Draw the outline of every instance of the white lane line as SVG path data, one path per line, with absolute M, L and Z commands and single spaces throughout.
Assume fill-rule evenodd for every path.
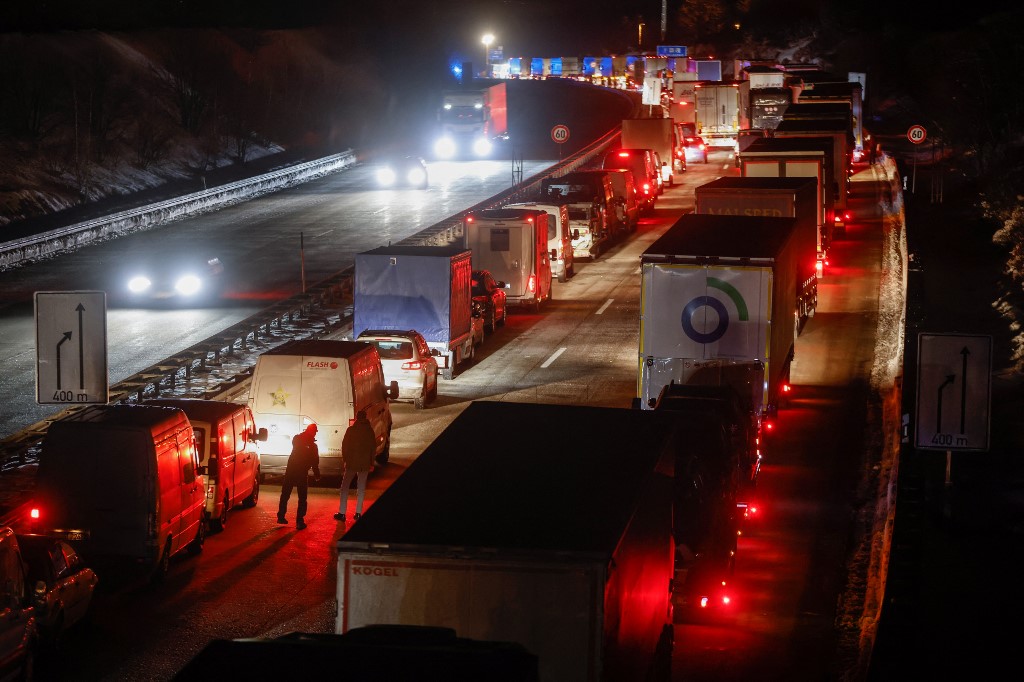
M 541 366 L 541 368 L 546 368 L 550 366 L 559 356 L 567 350 L 567 347 L 562 347 L 552 354 Z
M 603 313 L 610 305 L 614 300 L 615 299 L 608 299 L 595 314 L 599 314 L 597 315 L 603 314 Z

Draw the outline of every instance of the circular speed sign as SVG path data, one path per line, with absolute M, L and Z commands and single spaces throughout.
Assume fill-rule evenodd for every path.
M 554 126 L 551 131 L 551 137 L 553 141 L 559 144 L 565 143 L 569 139 L 570 133 L 569 128 L 565 125 L 558 124 Z
M 920 125 L 913 125 L 908 129 L 907 136 L 909 141 L 915 144 L 919 144 L 926 140 L 927 134 L 926 129 Z

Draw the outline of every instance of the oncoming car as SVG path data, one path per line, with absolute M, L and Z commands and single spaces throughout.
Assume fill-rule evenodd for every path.
M 376 169 L 376 178 L 379 185 L 386 188 L 399 187 L 426 189 L 428 185 L 428 175 L 426 163 L 422 158 L 411 156 L 404 156 L 383 160 Z
M 435 357 L 440 351 L 430 349 L 422 334 L 414 330 L 364 330 L 355 341 L 370 343 L 378 349 L 386 385 L 396 380 L 398 387 L 398 397 L 393 400 L 412 401 L 416 409 L 422 409 L 437 398 L 438 365 Z
M 121 271 L 122 275 L 120 290 L 128 301 L 136 303 L 157 303 L 161 302 L 186 305 L 207 302 L 220 297 L 222 293 L 224 265 L 218 257 L 177 258 L 169 257 L 161 259 L 151 259 L 133 264 Z

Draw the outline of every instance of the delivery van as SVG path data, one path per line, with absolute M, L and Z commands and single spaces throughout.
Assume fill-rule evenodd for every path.
M 552 298 L 552 282 L 551 261 L 548 249 L 548 214 L 545 210 L 525 209 L 489 209 L 467 214 L 464 223 L 464 247 L 471 249 L 472 270 L 488 270 L 496 280 L 506 282 L 506 301 L 508 306 L 527 306 L 538 312 L 542 303 Z
M 521 208 L 543 210 L 548 213 L 548 247 L 551 259 L 551 265 L 552 275 L 560 282 L 565 282 L 574 275 L 574 258 L 572 244 L 572 239 L 578 239 L 580 234 L 573 236 L 569 224 L 569 205 L 564 203 L 559 204 L 539 203 L 516 203 L 507 205 L 502 208 Z
M 31 532 L 64 539 L 92 566 L 129 563 L 148 571 L 154 583 L 166 576 L 171 558 L 184 550 L 198 555 L 206 538 L 204 511 L 206 497 L 193 430 L 187 417 L 180 409 L 151 405 L 120 405 L 93 405 L 50 424 L 43 442 L 30 516 Z
M 252 413 L 247 405 L 223 401 L 182 398 L 178 399 L 150 399 L 144 403 L 181 409 L 187 417 L 195 434 L 200 466 L 205 472 L 203 476 L 206 489 L 205 518 L 211 530 L 222 531 L 227 522 L 228 511 L 237 507 L 255 507 L 258 501 L 260 486 L 260 455 L 257 448 L 257 442 L 268 440 L 267 428 L 256 429 Z
M 248 404 L 257 423 L 268 429 L 268 438 L 260 452 L 262 475 L 283 475 L 292 446 L 292 438 L 305 430 L 310 423 L 316 423 L 321 475 L 326 476 L 342 476 L 341 444 L 345 433 L 360 410 L 365 410 L 376 437 L 376 462 L 384 465 L 389 459 L 392 422 L 389 400 L 398 399 L 399 391 L 397 380 L 386 385 L 378 349 L 370 343 L 338 340 L 294 340 L 260 354 L 253 372 L 248 399 Z

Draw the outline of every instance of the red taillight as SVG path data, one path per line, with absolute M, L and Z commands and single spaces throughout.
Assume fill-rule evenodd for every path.
M 764 424 L 764 428 L 766 432 L 771 432 L 775 429 L 774 423 L 770 421 L 766 421 Z
M 702 596 L 699 602 L 701 608 L 706 608 L 710 599 L 706 596 Z
M 643 190 L 644 194 L 650 194 L 651 187 L 649 183 L 644 183 L 643 186 Z
M 792 391 L 792 387 L 791 385 L 787 383 L 783 383 L 781 389 L 783 393 L 788 393 Z
M 406 370 L 420 370 L 424 367 L 424 363 L 421 361 L 410 361 L 402 364 L 401 369 Z
M 619 151 L 618 156 L 623 158 L 627 158 L 631 155 L 627 152 L 620 152 Z
M 31 508 L 29 515 L 31 519 L 36 520 L 40 519 L 41 515 L 41 512 L 39 508 Z
M 474 220 L 475 219 L 471 216 L 467 216 L 466 218 L 466 222 L 473 222 Z
M 536 293 L 536 275 L 531 274 L 527 284 L 527 288 L 530 293 Z

